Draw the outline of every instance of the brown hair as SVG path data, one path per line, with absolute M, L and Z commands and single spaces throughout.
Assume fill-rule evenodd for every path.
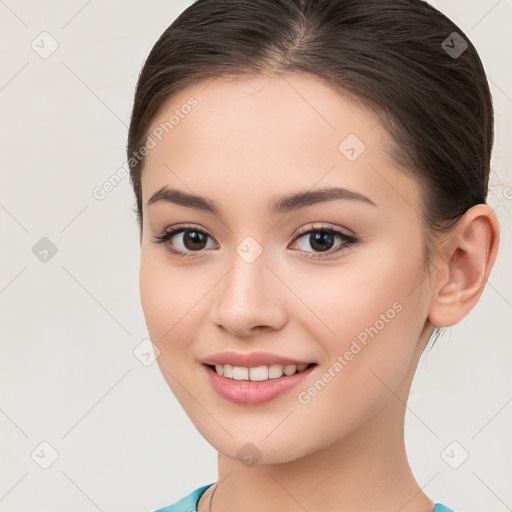
M 494 121 L 491 95 L 483 66 L 476 50 L 467 36 L 448 18 L 426 2 L 419 0 L 196 0 L 161 35 L 149 54 L 138 79 L 128 137 L 127 151 L 131 180 L 136 196 L 136 212 L 142 237 L 142 200 L 141 181 L 144 159 L 131 158 L 146 142 L 150 125 L 170 95 L 201 80 L 226 75 L 247 75 L 294 72 L 310 73 L 325 80 L 335 89 L 348 92 L 377 113 L 395 144 L 389 149 L 398 166 L 421 182 L 425 241 L 433 234 L 449 231 L 472 205 L 485 202 L 487 196 Z M 426 243 L 427 259 L 431 256 Z

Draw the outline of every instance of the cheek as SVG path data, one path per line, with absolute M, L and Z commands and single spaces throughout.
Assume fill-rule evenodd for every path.
M 301 317 L 305 330 L 312 332 L 324 351 L 321 370 L 316 380 L 296 391 L 296 422 L 288 425 L 290 445 L 279 449 L 293 454 L 293 444 L 305 431 L 317 431 L 319 421 L 322 422 L 322 438 L 316 437 L 306 449 L 311 450 L 327 446 L 335 439 L 350 434 L 387 404 L 399 406 L 406 398 L 404 384 L 413 365 L 417 341 L 423 326 L 421 286 L 410 292 L 423 278 L 420 254 L 407 253 L 418 265 L 405 265 L 390 252 L 388 257 L 380 251 L 380 265 L 370 265 L 360 262 L 362 271 L 356 271 L 356 266 L 328 273 L 323 277 L 314 281 L 317 293 L 306 289 L 313 281 L 304 280 L 304 289 L 299 292 L 308 298 L 308 307 L 317 314 L 321 321 L 307 313 Z
M 165 281 L 165 274 L 162 275 L 161 269 L 156 258 L 152 257 L 150 251 L 142 249 L 141 256 L 139 282 L 141 302 L 147 326 L 153 342 L 155 342 L 163 336 L 168 319 L 168 313 L 173 311 L 171 302 L 172 294 L 170 294 Z
M 370 336 L 368 329 L 375 335 L 375 326 L 379 336 L 384 337 L 384 333 L 393 331 L 395 336 L 400 331 L 406 332 L 417 323 L 424 325 L 422 320 L 424 297 L 420 296 L 425 273 L 422 247 L 419 239 L 407 244 L 401 239 L 390 241 L 383 236 L 383 241 L 355 251 L 344 259 L 335 267 L 305 266 L 297 269 L 295 275 L 287 274 L 287 282 L 293 282 L 294 291 L 300 300 L 296 302 L 300 309 L 295 312 L 295 318 L 302 319 L 305 327 L 314 327 L 317 338 L 330 352 L 344 347 L 347 342 L 358 337 L 362 342 Z M 414 332 L 408 332 L 411 336 L 406 338 L 411 339 Z
M 298 282 L 303 284 L 296 290 L 299 297 L 303 297 L 309 311 L 303 309 L 300 319 L 306 332 L 311 332 L 324 350 L 322 365 L 337 377 L 326 376 L 330 383 L 326 386 L 330 391 L 322 392 L 323 396 L 320 400 L 327 405 L 330 399 L 344 402 L 346 407 L 357 408 L 357 404 L 351 402 L 351 397 L 358 397 L 358 403 L 370 408 L 378 401 L 389 395 L 389 390 L 398 388 L 414 356 L 426 316 L 422 283 L 425 277 L 421 245 L 409 246 L 407 252 L 400 249 L 400 244 L 382 245 L 375 250 L 358 253 L 357 257 L 336 269 L 327 269 L 323 275 L 316 270 L 310 275 L 304 274 Z
M 157 359 L 157 363 L 163 376 L 172 392 L 187 412 L 195 407 L 189 395 L 185 390 L 191 388 L 189 383 L 195 370 L 188 354 L 190 342 L 193 337 L 195 307 L 201 294 L 195 290 L 188 276 L 177 267 L 171 266 L 166 257 L 150 248 L 146 251 L 142 249 L 139 281 L 141 301 L 148 332 L 152 342 L 160 350 Z
M 211 271 L 207 266 L 183 265 L 169 262 L 169 256 L 162 247 L 142 247 L 139 280 L 141 302 L 147 327 L 151 340 L 161 350 L 158 359 L 159 364 L 184 374 L 188 366 L 196 364 L 192 352 L 192 343 L 196 338 L 206 314 L 208 299 L 205 295 L 215 284 Z
M 191 308 L 193 301 L 191 283 L 186 280 L 177 268 L 170 266 L 161 250 L 142 248 L 139 281 L 141 302 L 149 334 L 152 340 L 160 349 L 162 357 L 170 350 L 174 351 L 180 347 L 176 346 L 182 338 L 180 331 L 186 323 L 186 310 Z

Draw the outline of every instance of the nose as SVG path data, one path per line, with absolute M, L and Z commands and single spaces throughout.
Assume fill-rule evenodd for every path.
M 282 281 L 276 277 L 275 272 L 268 266 L 269 262 L 264 252 L 251 262 L 245 259 L 235 252 L 231 262 L 231 269 L 222 281 L 215 287 L 216 291 L 215 304 L 212 310 L 213 317 L 212 321 L 218 326 L 224 329 L 234 336 L 241 337 L 249 337 L 262 329 L 275 330 L 282 329 L 287 320 L 286 307 L 287 301 L 286 288 Z

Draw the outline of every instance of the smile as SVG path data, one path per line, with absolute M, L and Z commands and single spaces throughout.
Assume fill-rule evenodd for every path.
M 271 401 L 282 395 L 287 391 L 303 382 L 318 367 L 317 363 L 293 365 L 284 366 L 276 364 L 270 365 L 262 365 L 255 367 L 244 367 L 218 364 L 214 365 L 205 364 L 201 365 L 206 375 L 206 380 L 216 393 L 232 403 L 244 405 L 255 405 Z

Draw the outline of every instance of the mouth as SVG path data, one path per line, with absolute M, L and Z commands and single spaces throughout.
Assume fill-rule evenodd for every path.
M 227 364 L 210 364 L 202 363 L 207 380 L 213 389 L 223 398 L 233 403 L 241 405 L 253 405 L 265 403 L 277 398 L 301 383 L 313 373 L 318 365 L 317 363 L 304 363 L 297 365 L 281 365 L 277 364 L 248 367 L 234 366 Z

